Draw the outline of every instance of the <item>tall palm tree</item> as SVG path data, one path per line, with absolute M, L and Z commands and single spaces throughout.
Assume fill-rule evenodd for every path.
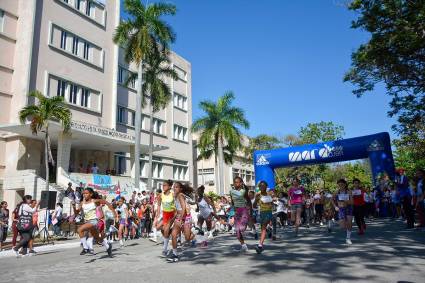
M 245 119 L 244 111 L 240 108 L 231 106 L 234 99 L 234 92 L 229 91 L 219 98 L 217 102 L 205 101 L 200 102 L 199 107 L 204 111 L 206 115 L 196 120 L 192 125 L 192 132 L 200 132 L 199 145 L 201 156 L 206 154 L 209 151 L 214 152 L 218 157 L 216 163 L 218 163 L 218 176 L 216 173 L 216 183 L 219 188 L 218 192 L 221 194 L 225 193 L 223 184 L 224 180 L 223 168 L 224 154 L 225 147 L 232 157 L 238 148 L 240 150 L 242 143 L 242 135 L 238 127 L 249 128 L 249 122 Z
M 147 60 L 149 56 L 154 56 L 148 51 L 152 50 L 152 46 L 159 44 L 164 48 L 167 48 L 169 44 L 175 40 L 175 36 L 171 26 L 160 18 L 165 15 L 175 15 L 177 9 L 174 5 L 162 3 L 153 3 L 145 6 L 140 0 L 125 0 L 123 5 L 128 16 L 126 20 L 122 21 L 116 29 L 113 39 L 115 43 L 120 45 L 124 49 L 125 59 L 128 63 L 133 62 L 138 66 L 138 73 L 135 116 L 135 148 L 134 152 L 135 160 L 135 188 L 138 189 L 140 181 L 140 140 L 141 122 L 143 71 L 143 60 Z
M 72 115 L 71 112 L 65 103 L 64 98 L 60 96 L 56 96 L 48 98 L 38 91 L 33 91 L 28 95 L 35 98 L 38 100 L 38 104 L 25 106 L 19 113 L 19 118 L 21 123 L 24 125 L 27 119 L 31 119 L 30 127 L 33 134 L 36 135 L 40 132 L 44 132 L 44 140 L 45 150 L 44 154 L 46 175 L 46 190 L 49 190 L 49 162 L 54 163 L 51 151 L 49 131 L 49 122 L 56 121 L 61 123 L 64 133 L 68 132 L 70 128 Z
M 150 120 L 149 143 L 149 155 L 148 178 L 147 190 L 152 190 L 152 173 L 153 145 L 154 121 L 153 115 L 160 110 L 165 108 L 173 97 L 172 91 L 169 85 L 165 82 L 165 78 L 170 78 L 176 80 L 178 79 L 178 75 L 175 70 L 171 66 L 171 62 L 169 58 L 170 53 L 168 49 L 161 48 L 157 45 L 153 45 L 150 52 L 151 56 L 147 56 L 144 62 L 144 70 L 145 82 L 142 88 L 143 100 L 142 98 L 142 103 L 144 106 L 147 98 L 149 99 L 149 112 Z M 135 79 L 136 73 L 128 77 L 128 81 Z

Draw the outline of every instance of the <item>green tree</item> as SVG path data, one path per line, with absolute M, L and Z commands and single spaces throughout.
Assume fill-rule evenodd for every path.
M 298 133 L 299 138 L 302 144 L 312 144 L 329 141 L 335 140 L 342 139 L 345 133 L 344 131 L 344 127 L 340 125 L 335 125 L 332 121 L 326 122 L 322 121 L 317 123 L 308 123 L 305 127 L 301 127 L 300 131 Z
M 134 62 L 138 67 L 137 79 L 138 77 L 136 100 L 135 123 L 135 188 L 139 188 L 140 178 L 140 142 L 141 120 L 141 112 L 143 101 L 142 93 L 143 77 L 143 60 L 151 60 L 147 57 L 157 56 L 150 51 L 155 50 L 154 46 L 159 44 L 162 48 L 167 49 L 168 45 L 175 40 L 175 35 L 170 25 L 168 25 L 161 17 L 168 15 L 175 15 L 177 9 L 174 5 L 162 3 L 153 3 L 145 6 L 140 0 L 124 0 L 124 8 L 128 18 L 120 22 L 114 33 L 113 41 L 124 49 L 124 56 L 127 63 Z
M 395 149 L 393 153 L 396 167 L 400 167 L 405 169 L 407 176 L 412 179 L 415 175 L 416 170 L 425 168 L 425 157 L 421 148 L 418 148 L 418 145 L 425 147 L 425 138 L 419 141 L 411 142 L 411 139 L 414 139 L 418 138 L 415 135 L 411 136 L 404 136 L 400 139 L 394 140 L 393 143 Z
M 265 150 L 277 148 L 282 144 L 281 140 L 277 137 L 272 135 L 261 134 L 255 137 L 249 138 L 249 142 L 248 146 L 244 147 L 244 152 L 245 156 L 249 157 L 249 160 L 253 161 L 253 155 L 254 151 L 259 150 Z
M 149 155 L 148 178 L 147 189 L 152 190 L 152 173 L 153 145 L 154 121 L 154 114 L 160 110 L 165 108 L 173 97 L 172 91 L 169 85 L 163 80 L 166 78 L 170 78 L 174 80 L 178 80 L 178 75 L 175 70 L 171 66 L 171 62 L 169 58 L 170 52 L 168 49 L 160 49 L 158 45 L 153 45 L 150 52 L 151 56 L 146 56 L 144 63 L 144 72 L 145 82 L 142 88 L 142 93 L 143 97 L 142 101 L 142 105 L 146 105 L 146 97 L 149 101 L 149 114 L 150 120 L 149 143 Z M 137 74 L 133 74 L 127 78 L 127 82 L 136 79 Z
M 200 134 L 198 145 L 201 154 L 204 154 L 208 150 L 215 153 L 218 158 L 218 175 L 216 171 L 216 183 L 218 186 L 220 195 L 224 193 L 223 180 L 224 176 L 223 172 L 224 162 L 224 149 L 227 145 L 230 154 L 232 155 L 239 149 L 241 149 L 243 137 L 238 127 L 249 128 L 249 123 L 245 117 L 244 110 L 240 108 L 232 106 L 232 103 L 234 99 L 234 93 L 229 91 L 219 98 L 217 102 L 207 101 L 200 102 L 199 107 L 205 112 L 205 116 L 195 120 L 192 125 L 192 131 Z
M 25 106 L 19 113 L 20 123 L 25 124 L 28 118 L 30 121 L 30 127 L 33 134 L 36 135 L 40 132 L 44 132 L 44 147 L 45 145 L 44 155 L 46 175 L 46 190 L 49 190 L 49 162 L 54 163 L 53 157 L 51 151 L 49 129 L 49 122 L 55 121 L 56 122 L 61 122 L 64 133 L 68 132 L 70 128 L 72 115 L 71 112 L 65 103 L 63 97 L 59 96 L 56 96 L 49 98 L 45 96 L 40 91 L 33 91 L 28 95 L 37 99 L 38 104 Z
M 349 71 L 344 75 L 344 81 L 353 83 L 355 87 L 353 93 L 359 97 L 365 93 L 372 91 L 377 84 L 383 83 L 386 87 L 387 92 L 391 97 L 389 116 L 398 116 L 398 124 L 392 128 L 403 137 L 409 137 L 413 135 L 425 136 L 424 124 L 425 124 L 425 42 L 424 36 L 425 24 L 425 1 L 377 0 L 353 0 L 348 8 L 359 15 L 357 19 L 352 22 L 352 28 L 364 30 L 370 34 L 370 39 L 359 47 L 352 55 L 352 65 Z M 420 145 L 421 139 L 413 139 L 414 147 L 420 150 L 420 155 L 425 156 L 425 147 Z

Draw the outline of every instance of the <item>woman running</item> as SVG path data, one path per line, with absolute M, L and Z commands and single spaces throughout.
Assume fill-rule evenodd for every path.
M 324 197 L 323 202 L 324 216 L 326 223 L 328 232 L 330 233 L 332 230 L 332 220 L 334 216 L 334 211 L 335 211 L 333 199 L 333 195 L 331 193 L 327 192 Z
M 259 185 L 260 193 L 257 194 L 255 198 L 254 206 L 257 207 L 259 206 L 260 219 L 261 229 L 260 239 L 259 243 L 256 248 L 256 251 L 259 255 L 263 250 L 263 244 L 266 237 L 267 230 L 267 226 L 270 225 L 272 220 L 273 198 L 270 192 L 267 192 L 268 184 L 264 181 L 260 181 Z
M 118 237 L 120 245 L 120 247 L 124 247 L 124 243 L 123 239 L 126 234 L 127 236 L 128 230 L 128 207 L 126 203 L 124 202 L 126 201 L 124 197 L 121 197 L 118 201 L 118 205 L 116 209 L 118 213 L 119 217 Z
M 199 211 L 198 219 L 198 223 L 197 223 L 200 230 L 202 230 L 202 227 L 205 221 L 207 228 L 208 234 L 208 238 L 213 238 L 212 224 L 212 220 L 213 216 L 217 219 L 218 219 L 214 203 L 209 197 L 204 194 L 205 188 L 204 186 L 200 186 L 197 190 L 197 194 L 198 196 L 196 202 L 197 206 L 197 210 Z
M 112 244 L 109 244 L 105 237 L 102 241 L 99 236 L 99 232 L 97 231 L 98 219 L 96 214 L 97 206 L 105 204 L 116 215 L 115 211 L 110 203 L 104 200 L 96 197 L 97 195 L 92 188 L 85 188 L 83 192 L 83 200 L 80 207 L 77 210 L 75 202 L 72 202 L 72 205 L 75 215 L 79 214 L 82 210 L 84 217 L 84 224 L 78 228 L 78 232 L 81 242 L 83 246 L 83 251 L 79 254 L 82 255 L 89 254 L 94 255 L 92 244 L 93 242 L 93 238 L 86 239 L 86 232 L 90 233 L 91 236 L 95 238 L 97 242 L 101 242 L 110 257 L 112 256 Z
M 249 206 L 247 205 L 250 201 L 248 195 L 248 190 L 244 184 L 241 177 L 235 177 L 233 182 L 234 188 L 230 189 L 229 194 L 230 192 L 231 202 L 235 212 L 234 217 L 234 221 L 236 233 L 238 239 L 241 245 L 240 251 L 244 252 L 248 251 L 248 247 L 245 243 L 243 236 L 243 232 L 245 231 L 249 218 Z
M 301 223 L 301 216 L 303 207 L 305 190 L 301 185 L 300 187 L 300 182 L 298 178 L 294 178 L 292 184 L 293 186 L 289 189 L 288 194 L 290 199 L 291 211 L 291 220 L 294 224 L 295 221 L 295 231 L 297 237 L 298 235 L 298 230 Z
M 187 219 L 188 216 L 190 217 L 190 212 L 188 213 L 188 207 L 190 209 L 187 204 L 185 195 L 190 195 L 194 190 L 188 186 L 184 186 L 181 182 L 177 182 L 174 184 L 175 206 L 176 210 L 174 222 L 171 235 L 172 237 L 172 254 L 167 260 L 171 262 L 175 262 L 179 261 L 179 258 L 177 250 L 177 246 L 178 238 L 182 232 L 187 232 L 184 233 L 186 241 L 188 242 L 194 239 L 195 235 L 189 230 L 185 229 L 185 224 L 187 221 L 191 221 L 191 219 Z
M 170 180 L 163 182 L 163 188 L 162 193 L 158 196 L 157 201 L 157 215 L 159 215 L 162 208 L 162 220 L 158 221 L 156 228 L 162 232 L 164 240 L 163 247 L 162 256 L 167 258 L 168 252 L 168 246 L 170 233 L 176 212 L 176 208 L 174 194 L 172 191 L 173 182 Z
M 339 189 L 337 194 L 335 198 L 336 202 L 335 208 L 338 213 L 339 223 L 342 229 L 346 229 L 346 243 L 351 246 L 352 242 L 351 240 L 352 218 L 352 210 L 353 212 L 352 203 L 352 195 L 347 186 L 347 182 L 343 179 L 339 179 L 337 183 Z
M 365 194 L 364 190 L 360 186 L 361 184 L 359 179 L 355 178 L 354 180 L 353 178 L 353 188 L 352 192 L 353 200 L 353 214 L 357 225 L 359 230 L 358 233 L 359 235 L 363 235 L 365 231 L 366 227 L 365 220 Z

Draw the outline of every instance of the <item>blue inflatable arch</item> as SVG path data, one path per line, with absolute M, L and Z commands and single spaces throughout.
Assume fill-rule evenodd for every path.
M 377 175 L 384 172 L 389 175 L 391 179 L 394 179 L 395 170 L 391 147 L 389 134 L 386 132 L 372 135 L 314 144 L 270 150 L 254 151 L 254 157 L 255 177 L 257 185 L 260 180 L 266 181 L 272 190 L 275 186 L 274 169 L 284 167 L 327 163 L 369 158 L 373 177 L 376 180 Z

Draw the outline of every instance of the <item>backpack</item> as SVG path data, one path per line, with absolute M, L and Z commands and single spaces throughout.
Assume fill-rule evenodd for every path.
M 19 219 L 18 217 L 17 227 L 18 231 L 23 232 L 27 232 L 33 229 L 33 214 L 31 213 L 25 212 L 23 209 L 23 205 L 25 204 L 22 204 L 19 210 Z

